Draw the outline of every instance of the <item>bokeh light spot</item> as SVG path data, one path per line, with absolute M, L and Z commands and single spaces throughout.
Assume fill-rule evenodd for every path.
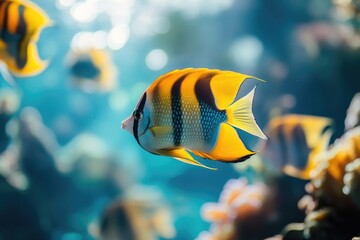
M 122 48 L 126 43 L 129 37 L 129 33 L 130 33 L 128 25 L 122 24 L 114 27 L 110 32 L 107 39 L 107 44 L 110 49 L 114 50 L 118 50 Z
M 83 22 L 89 22 L 93 21 L 96 17 L 97 15 L 97 11 L 95 5 L 90 2 L 81 2 L 73 5 L 70 11 L 70 12 L 72 16 L 76 21 Z
M 234 62 L 241 67 L 246 69 L 250 69 L 254 68 L 257 63 L 263 52 L 263 45 L 258 38 L 257 38 L 253 36 L 245 36 L 241 38 L 237 40 L 236 40 L 230 48 L 230 55 Z
M 168 57 L 165 51 L 161 49 L 155 49 L 151 51 L 150 51 L 146 57 L 146 64 L 149 69 L 156 71 L 156 70 L 160 70 L 165 67 L 168 62 Z

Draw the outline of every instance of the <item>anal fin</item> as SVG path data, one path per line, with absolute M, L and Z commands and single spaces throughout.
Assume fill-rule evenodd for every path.
M 197 161 L 191 156 L 189 152 L 188 153 L 185 149 L 179 148 L 175 149 L 166 149 L 158 150 L 157 153 L 159 153 L 159 154 L 173 157 L 178 160 L 189 164 L 198 166 L 212 170 L 216 170 L 216 168 L 212 168 L 204 165 Z
M 201 152 L 195 152 L 195 154 L 201 156 L 205 156 L 210 159 L 225 162 L 236 162 L 243 161 L 252 155 L 256 153 L 246 148 L 246 147 L 238 135 L 235 129 L 230 125 L 226 123 L 221 123 L 219 128 L 218 137 L 216 142 L 212 150 L 207 153 Z

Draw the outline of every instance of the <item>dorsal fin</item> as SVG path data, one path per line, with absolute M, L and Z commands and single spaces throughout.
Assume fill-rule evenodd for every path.
M 263 81 L 263 80 L 247 75 L 235 72 L 227 71 L 220 71 L 211 79 L 210 84 L 217 107 L 221 110 L 224 110 L 234 102 L 239 89 L 241 85 L 245 80 L 249 78 L 253 78 L 258 80 Z

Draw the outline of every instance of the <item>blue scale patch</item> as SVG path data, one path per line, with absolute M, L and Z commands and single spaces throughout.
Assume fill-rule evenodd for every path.
M 214 145 L 216 141 L 217 137 L 218 130 L 220 123 L 226 121 L 226 112 L 223 110 L 220 111 L 216 109 L 214 109 L 212 105 L 207 103 L 203 101 L 199 101 L 200 113 L 200 119 L 202 128 L 202 132 L 204 140 L 204 141 L 207 145 L 209 144 Z

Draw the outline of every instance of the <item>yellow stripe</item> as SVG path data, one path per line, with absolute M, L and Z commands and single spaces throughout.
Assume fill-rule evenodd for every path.
M 147 93 L 151 101 L 154 105 L 154 114 L 153 112 L 154 120 L 154 125 L 162 125 L 165 120 L 165 119 L 162 118 L 166 118 L 170 117 L 171 120 L 171 89 L 174 84 L 182 75 L 177 73 L 176 74 L 172 74 L 167 76 L 166 79 L 164 77 L 164 81 L 161 81 L 155 80 L 154 84 L 153 84 L 147 89 Z
M 151 85 L 148 89 L 150 92 L 152 91 L 154 87 L 158 86 L 159 83 L 164 81 L 168 81 L 169 78 L 171 78 L 175 77 L 179 78 L 184 75 L 195 71 L 206 70 L 208 69 L 201 69 L 187 68 L 185 69 L 177 69 L 172 71 L 168 73 L 166 73 L 157 78 Z
M 9 33 L 16 34 L 19 22 L 19 6 L 18 4 L 10 3 L 10 5 L 8 9 L 8 15 L 7 30 Z
M 198 101 L 196 97 L 195 90 L 195 85 L 199 78 L 203 74 L 203 70 L 197 70 L 191 72 L 186 78 L 183 82 L 181 86 L 181 92 L 182 110 L 183 116 L 188 116 L 183 119 L 183 132 L 186 136 L 185 140 L 190 140 L 198 138 L 198 136 L 202 136 L 202 129 L 200 119 L 200 109 Z M 201 144 L 201 142 L 198 143 Z M 190 147 L 192 146 L 187 146 Z

